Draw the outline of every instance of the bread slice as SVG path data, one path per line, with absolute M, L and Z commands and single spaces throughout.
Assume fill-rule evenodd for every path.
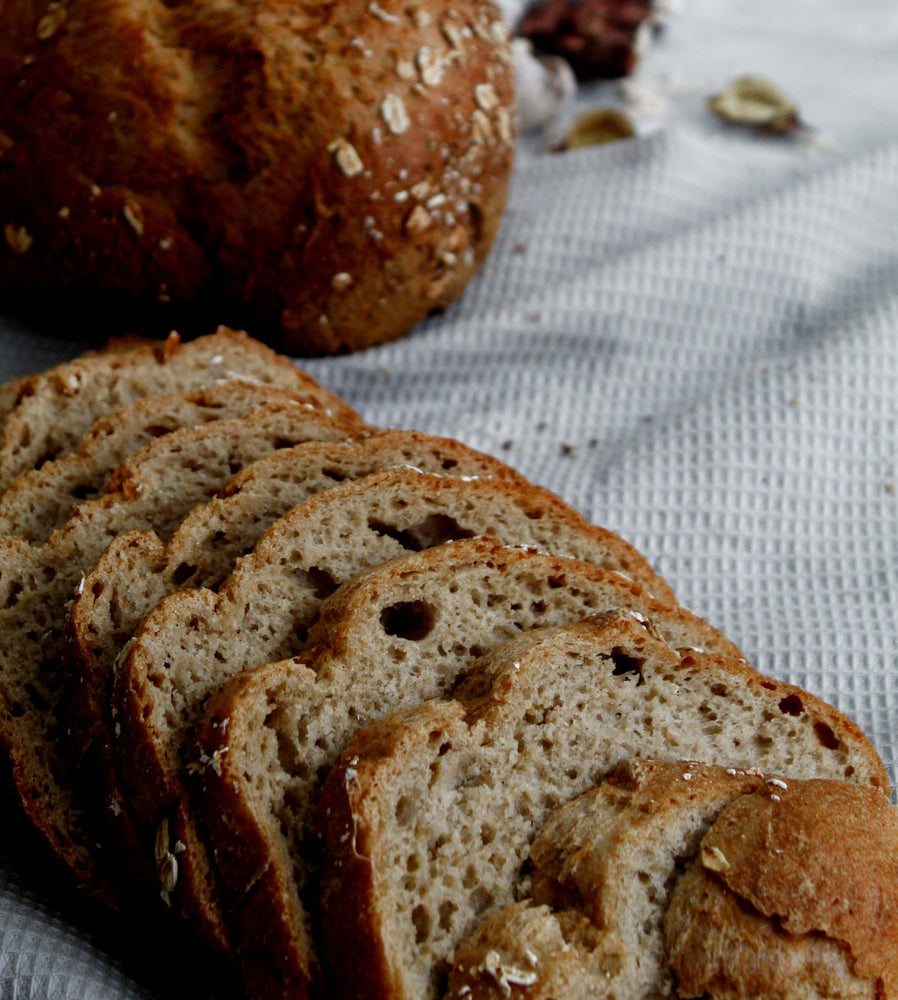
M 506 547 L 486 537 L 459 541 L 397 559 L 343 586 L 327 601 L 309 637 L 309 651 L 295 660 L 274 664 L 227 684 L 212 698 L 201 728 L 205 788 L 198 801 L 212 805 L 206 822 L 215 840 L 216 857 L 233 896 L 250 980 L 265 984 L 255 992 L 303 995 L 317 972 L 305 906 L 297 892 L 307 893 L 314 866 L 309 854 L 320 782 L 346 742 L 360 726 L 399 707 L 445 693 L 469 662 L 502 639 L 539 625 L 576 620 L 593 611 L 624 604 L 653 618 L 676 645 L 699 645 L 738 658 L 738 649 L 715 630 L 680 607 L 653 599 L 645 588 L 608 569 L 527 549 Z M 137 719 L 142 704 L 136 698 L 129 715 Z
M 101 493 L 118 465 L 139 448 L 171 431 L 217 420 L 244 416 L 254 407 L 265 401 L 288 402 L 296 398 L 285 390 L 260 383 L 234 379 L 223 379 L 217 383 L 189 392 L 145 397 L 98 419 L 76 449 L 18 476 L 0 498 L 0 534 L 20 536 L 34 543 L 45 542 L 54 531 L 68 520 L 77 504 Z
M 28 816 L 80 882 L 114 899 L 115 889 L 101 879 L 97 866 L 96 831 L 90 831 L 73 789 L 63 724 L 63 680 L 68 663 L 62 638 L 67 609 L 82 577 L 116 534 L 135 528 L 154 529 L 165 538 L 190 507 L 208 498 L 245 464 L 279 447 L 313 439 L 347 439 L 359 433 L 359 424 L 341 422 L 292 399 L 288 402 L 262 404 L 245 418 L 225 420 L 172 432 L 139 450 L 117 469 L 110 481 L 110 491 L 77 507 L 75 515 L 42 546 L 12 537 L 0 538 L 0 743 L 7 752 L 14 786 Z
M 321 811 L 327 861 L 321 899 L 335 996 L 431 998 L 440 995 L 454 950 L 491 911 L 512 903 L 526 884 L 524 866 L 530 841 L 554 808 L 602 780 L 623 758 L 637 754 L 669 760 L 683 757 L 804 776 L 825 775 L 887 789 L 886 771 L 868 740 L 849 719 L 800 689 L 763 677 L 738 660 L 710 652 L 711 644 L 700 638 L 675 637 L 671 623 L 651 609 L 639 608 L 647 621 L 621 609 L 563 628 L 541 630 L 498 647 L 471 669 L 451 699 L 429 702 L 366 728 L 345 749 L 340 764 L 327 778 Z M 278 781 L 243 780 L 229 807 L 235 835 L 250 826 L 274 840 L 273 819 L 286 820 L 311 751 L 291 750 L 289 773 Z M 310 729 L 296 740 L 304 748 L 336 725 L 327 715 L 310 727 L 306 713 L 312 697 L 298 703 L 275 729 L 282 746 L 299 721 Z M 226 780 L 237 781 L 240 767 L 246 768 L 243 731 L 230 722 L 221 784 L 214 781 L 220 809 L 227 800 Z M 280 847 L 309 882 L 308 849 L 298 819 Z
M 446 996 L 497 997 L 520 995 L 539 1000 L 620 996 L 641 1000 L 659 997 L 874 997 L 894 994 L 898 910 L 895 906 L 898 824 L 886 797 L 875 789 L 829 780 L 795 780 L 695 763 L 661 763 L 635 759 L 624 762 L 608 780 L 554 812 L 531 845 L 531 898 L 494 911 L 457 951 Z
M 410 465 L 424 471 L 447 475 L 527 482 L 507 465 L 454 441 L 413 432 L 387 431 L 351 441 L 309 442 L 274 452 L 243 469 L 214 499 L 191 510 L 165 544 L 154 532 L 131 531 L 114 539 L 85 577 L 68 619 L 68 649 L 78 668 L 71 670 L 71 737 L 76 760 L 94 790 L 95 808 L 107 812 L 132 868 L 140 853 L 127 796 L 121 794 L 112 737 L 111 692 L 114 665 L 126 642 L 136 633 L 143 619 L 164 596 L 191 587 L 216 588 L 233 568 L 239 556 L 251 549 L 272 522 L 305 499 L 341 482 L 354 480 L 379 469 Z M 639 572 L 644 562 L 634 553 L 631 560 L 634 572 Z M 621 559 L 627 559 L 631 549 L 620 541 Z
M 0 447 L 0 490 L 5 490 L 17 475 L 75 448 L 98 417 L 144 396 L 194 389 L 224 377 L 237 377 L 272 384 L 289 390 L 345 420 L 359 418 L 345 402 L 299 370 L 292 362 L 241 332 L 221 327 L 216 333 L 182 344 L 174 333 L 164 343 L 153 345 L 142 343 L 128 350 L 104 352 L 83 357 L 30 378 L 19 392 L 17 404 L 5 419 Z
M 156 831 L 173 810 L 180 818 L 169 825 L 170 837 L 187 846 L 178 853 L 178 892 L 166 894 L 198 924 L 216 909 L 206 898 L 211 879 L 204 872 L 199 832 L 187 829 L 192 822 L 184 785 L 182 759 L 184 740 L 207 698 L 223 681 L 241 671 L 300 652 L 325 596 L 358 574 L 407 551 L 425 548 L 445 541 L 487 533 L 511 542 L 548 548 L 618 569 L 623 558 L 628 568 L 641 568 L 641 560 L 617 536 L 591 525 L 551 493 L 526 484 L 423 474 L 410 468 L 380 472 L 331 489 L 308 500 L 274 524 L 217 593 L 200 588 L 166 597 L 144 621 L 117 668 L 114 704 L 122 736 L 114 755 L 123 767 L 128 800 L 149 832 L 146 843 L 156 845 Z M 162 888 L 167 884 L 171 862 L 163 851 L 161 864 Z

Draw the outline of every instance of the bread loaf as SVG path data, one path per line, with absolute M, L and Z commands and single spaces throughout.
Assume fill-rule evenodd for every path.
M 796 780 L 700 764 L 629 760 L 603 784 L 560 808 L 551 816 L 531 846 L 532 884 L 528 899 L 492 913 L 460 948 L 452 965 L 446 997 L 469 996 L 475 1000 L 525 995 L 536 1000 L 621 996 L 632 997 L 823 998 L 895 996 L 898 961 L 898 917 L 895 848 L 898 843 L 898 815 L 879 790 L 832 780 Z
M 454 950 L 486 915 L 512 903 L 526 881 L 523 867 L 531 840 L 554 808 L 606 777 L 623 758 L 633 755 L 708 760 L 735 767 L 844 778 L 887 790 L 885 769 L 866 737 L 847 718 L 801 690 L 761 676 L 740 661 L 684 647 L 709 645 L 700 639 L 670 641 L 670 624 L 643 609 L 648 620 L 617 610 L 568 627 L 540 630 L 498 647 L 470 670 L 450 700 L 426 703 L 362 729 L 344 750 L 340 766 L 329 774 L 322 803 L 327 865 L 322 892 L 325 934 L 337 996 L 419 998 L 440 996 Z M 629 940 L 626 947 L 642 956 L 638 940 Z M 640 996 L 624 983 L 619 996 Z M 473 990 L 477 974 L 463 979 Z M 499 915 L 494 929 L 507 922 Z
M 78 879 L 101 895 L 114 896 L 125 886 L 112 886 L 100 876 L 96 830 L 90 830 L 74 784 L 62 718 L 63 679 L 68 663 L 62 639 L 67 607 L 76 592 L 82 573 L 91 567 L 111 539 L 125 530 L 153 528 L 166 537 L 184 514 L 198 502 L 208 499 L 239 468 L 273 449 L 311 439 L 345 439 L 361 433 L 358 422 L 343 423 L 293 399 L 259 406 L 246 418 L 219 421 L 169 433 L 133 454 L 111 477 L 108 492 L 77 507 L 74 516 L 42 546 L 14 537 L 0 538 L 0 742 L 9 757 L 13 783 L 27 815 Z
M 220 328 L 216 333 L 182 345 L 174 333 L 161 345 L 142 344 L 122 351 L 107 351 L 86 356 L 27 379 L 19 391 L 16 404 L 7 416 L 0 445 L 0 490 L 5 490 L 17 475 L 75 448 L 98 417 L 146 395 L 197 388 L 224 377 L 235 376 L 275 385 L 299 394 L 343 419 L 359 419 L 349 406 L 298 369 L 292 363 L 241 332 Z M 0 22 L 9 17 L 14 5 L 6 5 L 0 12 Z M 11 40 L 0 31 L 0 39 Z
M 738 650 L 715 630 L 681 608 L 653 599 L 644 588 L 607 569 L 522 548 L 506 548 L 489 539 L 465 539 L 397 559 L 342 586 L 324 603 L 320 619 L 309 634 L 309 650 L 300 657 L 237 678 L 214 694 L 202 726 L 203 792 L 198 801 L 212 806 L 205 821 L 215 841 L 216 859 L 234 896 L 249 973 L 260 995 L 302 993 L 318 973 L 302 899 L 315 872 L 313 835 L 320 782 L 348 739 L 362 725 L 393 710 L 448 691 L 461 671 L 479 654 L 502 639 L 538 625 L 575 620 L 595 610 L 625 604 L 653 619 L 676 644 L 699 645 L 738 657 Z M 139 701 L 129 712 L 137 718 Z
M 85 0 L 73 5 L 15 0 L 0 7 L 0 282 L 8 287 L 72 289 L 95 294 L 116 292 L 162 306 L 199 302 L 218 316 L 224 311 L 291 353 L 334 353 L 392 339 L 456 297 L 488 251 L 506 199 L 514 145 L 512 74 L 504 21 L 492 0 L 344 0 L 340 3 L 223 2 L 211 5 Z

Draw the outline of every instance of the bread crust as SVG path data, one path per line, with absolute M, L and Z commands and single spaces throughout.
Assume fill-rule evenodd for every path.
M 780 992 L 788 996 L 847 995 L 894 998 L 898 993 L 898 815 L 885 796 L 842 782 L 820 780 L 801 782 L 786 781 L 731 803 L 702 840 L 702 858 L 709 854 L 727 859 L 718 871 L 696 877 L 696 884 L 679 886 L 667 918 L 668 941 L 681 982 L 682 996 L 743 996 Z
M 181 5 L 131 0 L 83 0 L 75 5 L 10 0 L 0 8 L 0 123 L 0 281 L 9 286 L 52 286 L 92 292 L 119 292 L 154 303 L 211 302 L 250 323 L 259 335 L 291 353 L 331 354 L 393 339 L 456 298 L 487 252 L 505 204 L 514 148 L 513 89 L 507 34 L 499 9 L 489 0 L 432 0 L 412 5 L 399 0 L 288 3 L 278 0 Z

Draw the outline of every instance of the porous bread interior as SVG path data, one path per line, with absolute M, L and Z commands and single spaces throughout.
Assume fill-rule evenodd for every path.
M 76 359 L 32 378 L 4 423 L 0 467 L 0 488 L 6 488 L 16 475 L 75 448 L 98 416 L 126 405 L 143 396 L 192 389 L 229 376 L 247 378 L 302 393 L 336 414 L 351 418 L 354 411 L 287 360 L 240 332 L 221 328 L 216 333 L 182 345 L 176 339 L 154 348 L 145 345 L 121 352 L 112 352 Z
M 520 549 L 508 549 L 486 539 L 470 539 L 400 559 L 369 573 L 337 592 L 310 635 L 307 659 L 321 678 L 308 674 L 305 691 L 290 686 L 290 696 L 282 702 L 274 690 L 271 703 L 250 718 L 247 727 L 237 737 L 233 718 L 227 730 L 228 750 L 223 765 L 235 781 L 256 783 L 245 790 L 268 850 L 280 855 L 283 835 L 291 841 L 288 850 L 300 866 L 296 877 L 304 882 L 302 867 L 310 863 L 304 844 L 310 831 L 302 826 L 320 797 L 320 782 L 351 735 L 363 724 L 394 709 L 445 693 L 468 664 L 496 642 L 538 625 L 574 621 L 593 611 L 624 603 L 656 616 L 656 623 L 677 644 L 735 649 L 716 631 L 681 609 L 655 602 L 637 585 L 617 575 L 586 564 Z M 167 683 L 162 671 L 156 672 L 160 683 Z
M 148 618 L 127 659 L 142 684 L 145 673 L 157 731 L 170 733 L 162 750 L 176 766 L 181 737 L 196 722 L 204 701 L 226 678 L 243 669 L 301 653 L 324 599 L 339 585 L 395 557 L 451 540 L 483 535 L 549 547 L 563 554 L 576 550 L 600 562 L 609 559 L 608 547 L 581 525 L 550 516 L 530 517 L 539 507 L 516 503 L 514 495 L 489 495 L 479 504 L 480 483 L 443 482 L 430 498 L 426 476 L 406 473 L 407 489 L 400 490 L 386 472 L 341 491 L 334 490 L 313 499 L 270 530 L 222 588 L 217 600 L 198 591 L 163 601 Z M 356 650 L 360 669 L 382 677 L 382 663 L 401 665 L 412 647 L 417 658 L 446 661 L 441 687 L 425 686 L 423 697 L 434 696 L 455 678 L 455 658 L 478 656 L 491 643 L 483 628 L 483 610 L 490 610 L 493 642 L 545 620 L 570 620 L 595 609 L 594 596 L 566 585 L 563 576 L 540 579 L 539 562 L 526 570 L 515 569 L 506 577 L 488 566 L 447 573 L 438 563 L 415 599 L 392 611 L 387 606 L 371 614 L 386 616 L 399 631 L 384 649 L 378 644 L 385 631 L 374 627 L 375 641 L 370 647 L 363 638 Z M 603 580 L 614 604 L 633 592 L 637 603 L 648 596 L 637 584 L 611 573 Z M 365 714 L 380 714 L 403 699 L 406 677 L 393 677 L 395 687 Z M 402 636 L 401 629 L 430 631 L 438 618 L 440 640 Z M 453 598 L 464 586 L 474 604 L 453 606 Z M 122 688 L 136 683 L 122 672 Z M 471 634 L 481 637 L 472 647 Z
M 636 754 L 663 759 L 689 758 L 803 776 L 820 775 L 860 780 L 871 777 L 858 771 L 864 760 L 840 743 L 834 748 L 830 724 L 805 708 L 800 696 L 777 686 L 744 683 L 744 677 L 700 654 L 685 654 L 679 666 L 630 627 L 631 646 L 622 650 L 596 650 L 589 642 L 557 640 L 534 654 L 544 662 L 514 701 L 516 712 L 490 701 L 503 671 L 518 675 L 524 668 L 521 649 L 503 652 L 503 659 L 476 681 L 486 688 L 477 700 L 458 705 L 455 715 L 466 719 L 469 728 L 454 726 L 448 735 L 432 724 L 427 753 L 403 760 L 401 770 L 381 773 L 373 822 L 383 822 L 375 862 L 383 937 L 396 948 L 394 960 L 403 971 L 408 996 L 435 996 L 452 952 L 490 909 L 509 903 L 527 886 L 520 873 L 531 839 L 554 807 L 602 780 L 623 757 Z M 290 822 L 289 809 L 282 810 L 280 821 Z
M 272 386 L 226 378 L 219 383 L 188 393 L 145 397 L 97 420 L 77 449 L 21 474 L 0 497 L 0 534 L 14 534 L 35 543 L 43 542 L 70 517 L 76 505 L 99 495 L 106 486 L 115 468 L 130 455 L 155 439 L 180 428 L 246 415 L 255 406 L 266 401 L 288 403 L 293 397 L 286 391 Z
M 114 482 L 123 489 L 84 503 L 77 513 L 42 546 L 32 546 L 18 538 L 0 538 L 0 664 L 2 670 L 3 726 L 16 758 L 16 781 L 21 795 L 44 828 L 59 850 L 68 851 L 63 830 L 77 822 L 74 815 L 80 811 L 67 772 L 56 713 L 61 693 L 62 673 L 67 662 L 62 633 L 66 606 L 78 588 L 82 568 L 93 564 L 111 538 L 134 527 L 166 529 L 199 500 L 206 500 L 242 465 L 267 453 L 283 439 L 292 443 L 312 437 L 339 438 L 351 433 L 343 425 L 292 401 L 285 406 L 260 406 L 247 418 L 173 432 L 147 446 L 127 463 L 127 474 Z M 88 865 L 89 845 L 81 843 L 78 848 L 82 861 Z

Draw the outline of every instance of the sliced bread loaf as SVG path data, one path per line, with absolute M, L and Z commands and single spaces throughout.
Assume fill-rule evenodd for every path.
M 624 563 L 657 580 L 640 558 L 616 536 L 592 525 L 549 492 L 518 482 L 426 475 L 412 469 L 395 469 L 337 486 L 306 501 L 274 524 L 217 593 L 199 588 L 167 597 L 147 616 L 118 666 L 114 704 L 122 737 L 113 756 L 124 768 L 126 796 L 153 838 L 169 811 L 183 809 L 175 839 L 188 846 L 177 856 L 181 876 L 173 901 L 188 912 L 195 923 L 215 909 L 203 899 L 210 878 L 204 876 L 194 883 L 191 874 L 204 870 L 190 852 L 201 837 L 184 829 L 192 821 L 183 782 L 183 744 L 207 697 L 226 679 L 241 671 L 300 652 L 325 596 L 359 573 L 403 553 L 481 534 L 577 556 L 616 570 Z M 162 871 L 168 881 L 171 859 L 163 856 Z
M 803 691 L 763 677 L 738 661 L 682 648 L 683 642 L 663 641 L 664 622 L 650 613 L 648 622 L 618 610 L 566 628 L 542 630 L 499 647 L 470 671 L 451 700 L 428 703 L 363 730 L 344 752 L 340 768 L 329 773 L 322 810 L 328 865 L 323 887 L 324 924 L 335 984 L 341 996 L 433 997 L 440 994 L 453 950 L 490 910 L 512 902 L 522 885 L 522 869 L 530 841 L 554 807 L 601 780 L 623 758 L 637 753 L 667 759 L 686 757 L 806 775 L 823 774 L 887 788 L 885 770 L 868 740 L 851 721 Z M 234 768 L 235 729 L 228 731 L 230 751 L 222 766 Z M 256 793 L 256 823 L 272 817 Z M 305 860 L 291 843 L 296 864 Z
M 110 351 L 89 355 L 29 378 L 18 394 L 16 404 L 4 422 L 0 454 L 0 490 L 5 490 L 17 475 L 75 448 L 98 417 L 144 396 L 193 389 L 225 377 L 238 377 L 280 386 L 344 419 L 358 419 L 347 403 L 319 385 L 287 359 L 242 333 L 222 327 L 214 334 L 182 344 L 174 333 L 164 343 L 153 345 L 142 343 L 124 351 Z
M 223 379 L 217 383 L 189 392 L 145 397 L 98 419 L 76 449 L 19 475 L 0 497 L 0 534 L 23 537 L 32 542 L 43 542 L 70 517 L 77 504 L 101 493 L 118 465 L 145 444 L 174 430 L 219 420 L 243 416 L 262 402 L 288 402 L 295 397 L 285 390 L 260 383 L 234 379 Z
M 678 606 L 653 599 L 643 587 L 607 569 L 522 548 L 509 548 L 485 538 L 463 540 L 395 560 L 340 588 L 324 605 L 303 657 L 268 666 L 225 685 L 211 700 L 201 730 L 204 792 L 199 801 L 211 807 L 205 822 L 215 841 L 216 858 L 231 892 L 253 995 L 303 995 L 318 972 L 306 908 L 315 867 L 315 815 L 321 782 L 349 738 L 364 724 L 400 707 L 445 693 L 474 658 L 501 640 L 540 625 L 576 620 L 591 612 L 624 605 L 650 617 L 675 646 L 701 646 L 738 659 L 739 650 L 708 625 Z
M 112 476 L 110 491 L 77 507 L 74 516 L 42 546 L 12 537 L 0 538 L 0 741 L 7 754 L 14 784 L 26 813 L 81 882 L 101 893 L 113 889 L 98 876 L 96 834 L 85 829 L 86 820 L 73 787 L 64 729 L 63 679 L 68 663 L 62 638 L 67 608 L 82 577 L 116 534 L 135 528 L 153 528 L 165 537 L 190 507 L 208 498 L 242 466 L 279 447 L 313 439 L 345 439 L 359 433 L 359 424 L 339 422 L 294 400 L 257 406 L 246 418 L 223 420 L 170 433 L 139 450 Z
M 696 763 L 662 763 L 628 760 L 606 782 L 553 812 L 531 847 L 531 898 L 493 912 L 457 952 L 445 997 L 527 997 L 535 1000 L 625 997 L 637 1000 L 669 996 L 818 998 L 895 996 L 898 920 L 895 848 L 898 844 L 898 817 L 885 796 L 875 789 L 829 780 L 795 781 Z
M 120 793 L 112 736 L 111 693 L 114 664 L 126 642 L 136 633 L 144 617 L 168 594 L 191 587 L 215 588 L 274 521 L 303 500 L 338 483 L 357 479 L 379 469 L 410 465 L 426 471 L 448 475 L 525 482 L 519 474 L 497 460 L 450 440 L 412 432 L 388 431 L 353 441 L 309 442 L 274 452 L 243 469 L 214 499 L 191 510 L 165 545 L 153 532 L 132 531 L 115 538 L 85 577 L 69 615 L 69 651 L 77 666 L 71 671 L 71 739 L 77 762 L 94 790 L 95 808 L 107 811 L 126 856 L 133 861 L 140 855 L 127 797 Z M 634 573 L 643 565 L 639 556 L 633 553 Z M 621 541 L 622 559 L 631 551 Z

